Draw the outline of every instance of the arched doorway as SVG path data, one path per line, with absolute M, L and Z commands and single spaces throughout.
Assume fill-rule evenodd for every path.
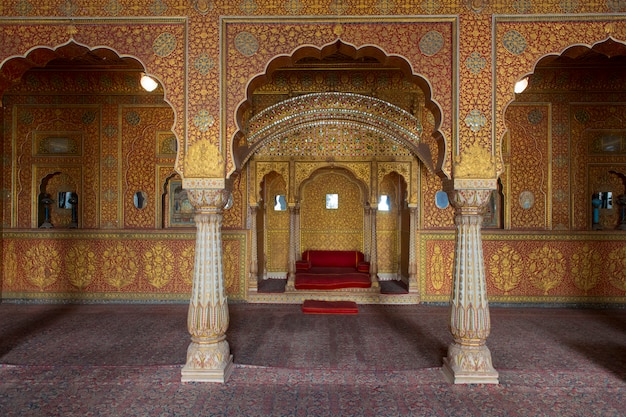
M 419 183 L 422 176 L 438 181 L 435 172 L 445 145 L 436 131 L 440 110 L 431 102 L 427 81 L 413 75 L 407 63 L 401 59 L 386 57 L 379 49 L 370 47 L 361 51 L 338 42 L 320 49 L 309 47 L 300 49 L 288 59 L 284 57 L 271 62 L 266 73 L 250 81 L 247 100 L 238 108 L 237 116 L 240 129 L 233 139 L 233 155 L 239 170 L 247 171 L 250 178 L 250 212 L 260 229 L 259 209 L 267 211 L 274 195 L 265 195 L 267 188 L 259 188 L 268 172 L 277 172 L 284 179 L 285 199 L 288 208 L 304 213 L 301 205 L 302 185 L 313 173 L 328 169 L 345 169 L 365 185 L 366 193 L 362 203 L 373 213 L 365 215 L 360 232 L 363 236 L 361 247 L 370 256 L 373 241 L 382 249 L 385 279 L 402 281 L 408 286 L 410 280 L 416 289 L 415 246 L 408 243 L 416 237 L 410 233 L 418 224 L 415 213 L 419 203 Z M 252 233 L 258 245 L 265 244 L 264 248 L 252 262 L 250 281 L 257 282 L 260 275 L 266 278 L 265 261 L 278 259 L 265 252 L 271 249 L 262 230 L 254 229 Z M 393 197 L 392 213 L 376 213 L 381 194 Z M 378 217 L 384 218 L 383 229 L 387 237 L 379 242 L 371 234 Z M 298 258 L 304 236 L 300 235 L 289 241 L 294 258 Z M 287 240 L 283 235 L 280 241 L 284 244 Z M 285 273 L 284 269 L 274 272 Z

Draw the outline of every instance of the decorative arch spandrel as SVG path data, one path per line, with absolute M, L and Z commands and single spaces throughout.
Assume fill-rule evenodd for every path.
M 241 127 L 237 125 L 238 111 L 246 106 L 247 90 L 254 87 L 252 81 L 267 75 L 272 69 L 270 63 L 279 66 L 298 58 L 295 54 L 305 45 L 311 45 L 320 50 L 325 46 L 340 42 L 360 51 L 374 48 L 388 60 L 395 60 L 407 62 L 413 75 L 420 78 L 429 91 L 430 110 L 438 113 L 435 125 L 440 148 L 446 148 L 445 155 L 449 152 L 444 139 L 452 136 L 453 125 L 452 121 L 454 94 L 451 83 L 454 78 L 453 52 L 456 44 L 456 18 L 447 16 L 437 20 L 422 18 L 386 17 L 382 20 L 389 25 L 381 25 L 381 18 L 350 18 L 341 24 L 338 38 L 336 19 L 313 22 L 307 18 L 295 18 L 277 20 L 242 18 L 222 18 L 222 49 L 224 77 L 220 86 L 223 112 L 221 137 L 229 140 L 226 165 L 227 175 L 240 168 L 235 161 L 237 147 L 245 145 L 245 137 L 236 135 Z M 449 170 L 449 156 L 438 155 L 444 171 Z

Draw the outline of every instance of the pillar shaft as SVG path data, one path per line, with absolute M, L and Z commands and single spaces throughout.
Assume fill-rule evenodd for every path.
M 250 206 L 249 217 L 250 226 L 251 234 L 251 248 L 249 270 L 249 288 L 255 291 L 258 289 L 258 262 L 257 223 L 256 219 L 257 215 L 257 206 Z
M 455 208 L 456 244 L 453 271 L 453 286 L 451 300 L 451 314 L 450 329 L 454 340 L 448 350 L 448 355 L 444 360 L 443 372 L 449 381 L 457 384 L 468 383 L 498 383 L 498 374 L 492 366 L 491 354 L 486 345 L 486 340 L 490 332 L 490 317 L 487 296 L 481 233 L 483 207 L 488 203 L 491 190 L 455 190 L 450 200 Z
M 188 315 L 188 330 L 191 336 L 191 342 L 188 348 L 186 363 L 181 372 L 183 382 L 195 381 L 208 382 L 226 382 L 232 371 L 233 365 L 232 357 L 225 334 L 229 324 L 229 315 L 227 299 L 225 294 L 222 261 L 222 242 L 221 235 L 222 209 L 226 203 L 228 193 L 224 190 L 188 190 L 189 197 L 196 210 L 194 219 L 197 227 L 194 272 Z
M 296 231 L 295 231 L 297 220 L 296 218 L 297 214 L 297 210 L 295 206 L 289 206 L 289 237 L 288 260 L 288 272 L 286 288 L 288 290 L 293 290 L 295 287 L 295 273 L 296 251 Z
M 418 289 L 417 274 L 416 245 L 417 216 L 417 207 L 409 207 L 410 218 L 409 223 L 409 246 L 408 275 L 408 287 L 410 293 L 417 293 Z
M 376 219 L 377 213 L 377 209 L 373 207 L 370 208 L 371 218 L 371 235 L 370 258 L 370 274 L 371 284 L 373 288 L 378 288 L 379 286 L 377 275 L 378 271 L 377 262 L 377 223 Z

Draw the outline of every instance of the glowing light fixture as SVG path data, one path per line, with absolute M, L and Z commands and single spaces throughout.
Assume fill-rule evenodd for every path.
M 519 94 L 523 92 L 527 87 L 529 83 L 529 81 L 528 77 L 524 77 L 524 78 L 520 80 L 517 82 L 516 83 L 514 87 L 514 92 L 517 94 Z
M 149 76 L 144 73 L 143 72 L 140 81 L 141 86 L 147 91 L 150 92 L 154 91 L 158 86 L 158 85 L 157 81 L 153 78 Z

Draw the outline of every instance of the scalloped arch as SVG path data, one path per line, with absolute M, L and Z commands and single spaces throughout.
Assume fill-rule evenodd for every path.
M 244 126 L 243 115 L 251 106 L 251 98 L 255 90 L 269 82 L 273 73 L 282 69 L 294 67 L 296 62 L 304 58 L 315 58 L 321 60 L 336 53 L 341 53 L 355 60 L 372 59 L 378 62 L 379 67 L 399 69 L 407 78 L 424 92 L 425 105 L 434 115 L 436 128 L 441 124 L 441 109 L 432 99 L 432 93 L 429 83 L 422 77 L 413 73 L 411 66 L 404 57 L 387 55 L 382 49 L 370 45 L 357 48 L 339 41 L 330 44 L 319 48 L 315 46 L 303 46 L 297 49 L 289 56 L 278 56 L 268 63 L 265 73 L 258 75 L 249 82 L 246 94 L 246 100 L 240 104 L 235 115 L 238 128 L 231 141 L 231 148 L 236 170 L 240 170 L 247 162 L 252 155 L 270 136 L 263 136 L 260 140 L 252 142 L 247 139 L 250 130 L 248 126 Z M 437 129 L 432 135 L 437 142 L 438 154 L 434 164 L 428 148 L 424 143 L 416 144 L 406 140 L 406 134 L 400 141 L 406 148 L 411 150 L 431 170 L 440 170 L 446 148 L 445 139 Z M 396 133 L 402 130 L 407 131 L 413 130 L 410 125 L 393 129 L 386 129 L 388 134 Z M 370 96 L 369 97 L 372 102 L 383 102 Z M 280 120 L 275 118 L 273 122 L 280 124 Z M 362 126 L 369 127 L 363 120 Z M 396 108 L 394 112 L 402 109 Z

